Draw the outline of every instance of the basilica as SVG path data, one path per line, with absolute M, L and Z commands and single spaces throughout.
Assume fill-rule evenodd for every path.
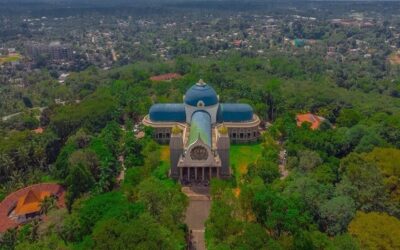
M 201 80 L 190 88 L 183 97 L 183 103 L 175 103 L 155 104 L 150 108 L 149 113 L 143 120 L 143 124 L 154 128 L 154 138 L 161 143 L 169 143 L 170 151 L 170 176 L 175 179 L 182 181 L 207 181 L 214 177 L 221 178 L 227 178 L 231 175 L 230 164 L 230 143 L 245 143 L 257 141 L 260 135 L 259 128 L 260 120 L 253 110 L 251 106 L 247 104 L 229 103 L 219 103 L 219 97 L 216 92 L 212 87 Z

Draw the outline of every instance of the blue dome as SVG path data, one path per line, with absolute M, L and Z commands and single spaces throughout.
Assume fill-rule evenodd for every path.
M 184 122 L 186 121 L 186 117 L 185 108 L 183 104 L 176 104 L 173 103 L 169 104 L 156 104 L 152 105 L 149 112 L 150 120 L 156 122 Z
M 253 118 L 253 110 L 251 106 L 247 104 L 241 104 L 223 103 L 225 104 L 220 104 L 219 107 L 217 115 L 217 121 L 221 123 L 222 122 L 242 122 L 251 121 Z
M 218 99 L 217 94 L 213 88 L 200 80 L 199 83 L 198 83 L 193 86 L 187 91 L 185 95 L 184 102 L 188 105 L 193 106 L 197 106 L 200 101 L 205 105 L 203 106 L 210 106 L 215 105 L 218 103 Z

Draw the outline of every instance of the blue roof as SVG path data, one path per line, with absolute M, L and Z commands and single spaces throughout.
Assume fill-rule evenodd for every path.
M 241 104 L 223 103 L 225 104 L 220 104 L 219 107 L 217 115 L 217 121 L 221 123 L 222 122 L 242 122 L 251 121 L 253 118 L 253 110 L 251 106 L 247 104 Z
M 169 104 L 156 104 L 152 105 L 149 112 L 150 120 L 156 122 L 186 122 L 186 117 L 185 108 L 184 104 L 179 104 L 171 103 Z
M 214 105 L 218 103 L 218 99 L 216 91 L 210 86 L 209 85 L 202 82 L 194 85 L 186 92 L 184 102 L 189 105 L 193 106 L 197 106 L 198 102 L 200 101 L 204 102 L 205 107 L 206 106 L 210 106 Z
M 211 118 L 209 114 L 207 112 L 203 111 L 196 111 L 192 116 L 190 131 L 189 140 L 189 145 L 193 144 L 195 142 L 200 138 L 203 142 L 211 147 Z

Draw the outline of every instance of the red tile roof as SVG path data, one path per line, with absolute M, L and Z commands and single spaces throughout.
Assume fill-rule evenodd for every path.
M 242 45 L 242 40 L 235 40 L 234 39 L 233 44 L 238 47 Z
M 166 81 L 176 79 L 178 79 L 182 77 L 180 74 L 176 73 L 166 73 L 168 74 L 164 74 L 150 77 L 150 80 L 155 81 Z
M 311 123 L 311 129 L 316 130 L 314 129 L 318 129 L 320 125 L 325 119 L 323 117 L 315 115 L 311 113 L 307 113 L 305 114 L 297 114 L 296 117 L 297 126 L 299 126 L 299 127 L 305 122 Z
M 41 203 L 45 197 L 49 197 L 50 193 L 46 191 L 41 191 L 43 192 L 38 193 L 32 190 L 29 190 L 27 194 L 19 198 L 17 205 L 14 211 L 16 215 L 23 215 L 31 213 L 36 213 L 40 211 L 41 207 Z
M 31 204 L 36 204 L 37 200 L 40 199 L 36 194 L 40 194 L 40 198 L 43 195 L 48 195 L 53 194 L 58 197 L 57 206 L 60 208 L 65 206 L 65 189 L 61 185 L 50 183 L 43 183 L 41 184 L 37 184 L 30 186 L 24 188 L 10 194 L 0 203 L 0 233 L 12 228 L 16 227 L 20 224 L 8 216 L 13 210 L 18 208 L 18 204 L 21 203 L 19 208 L 31 208 Z
M 37 127 L 39 128 L 32 130 L 34 133 L 38 134 L 42 134 L 44 131 L 45 130 L 41 127 Z

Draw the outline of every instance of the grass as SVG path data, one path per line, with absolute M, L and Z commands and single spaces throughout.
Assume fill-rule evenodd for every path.
M 17 54 L 12 54 L 14 55 L 4 56 L 0 56 L 0 65 L 4 63 L 13 62 L 17 61 L 21 59 L 21 55 Z
M 262 149 L 262 143 L 256 143 L 252 144 L 231 144 L 230 153 L 230 159 L 231 167 L 238 184 L 243 175 L 247 173 L 247 169 L 248 165 L 256 160 L 260 156 Z M 160 145 L 160 155 L 161 165 L 164 168 L 169 168 L 169 160 L 170 152 L 169 145 Z
M 169 157 L 170 153 L 169 145 L 160 145 L 160 165 L 155 170 L 153 174 L 158 178 L 162 180 L 164 179 L 168 179 L 168 174 L 170 167 L 170 161 Z
M 160 152 L 161 152 L 160 156 L 160 160 L 165 162 L 169 163 L 170 152 L 169 145 L 161 145 L 160 148 Z
M 58 180 L 49 175 L 43 175 L 41 178 L 41 183 L 61 183 L 62 181 L 63 180 Z
M 230 150 L 230 159 L 231 167 L 233 171 L 236 178 L 238 184 L 240 180 L 243 175 L 247 173 L 247 168 L 249 164 L 253 162 L 260 156 L 262 149 L 262 144 L 260 143 L 257 143 L 253 144 L 232 144 Z

